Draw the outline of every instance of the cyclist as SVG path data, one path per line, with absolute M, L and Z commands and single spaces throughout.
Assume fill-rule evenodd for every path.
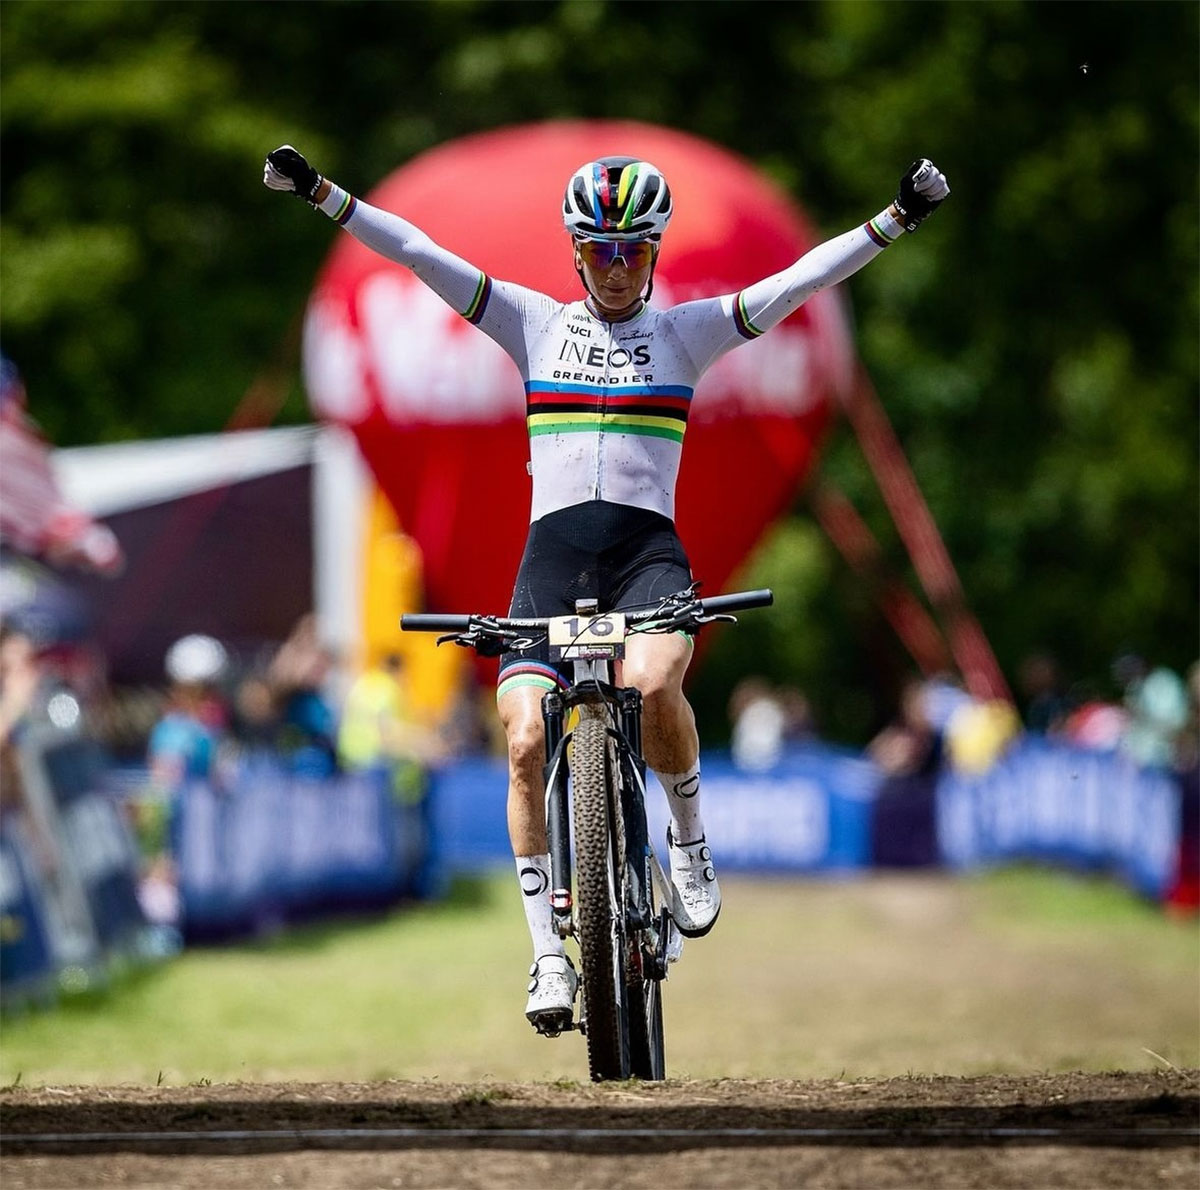
M 525 384 L 533 491 L 530 528 L 509 614 L 530 617 L 571 613 L 579 598 L 598 598 L 602 610 L 647 605 L 691 585 L 690 566 L 674 525 L 675 487 L 690 401 L 698 379 L 720 355 L 774 327 L 812 294 L 849 277 L 907 231 L 912 233 L 950 192 L 944 174 L 922 158 L 903 175 L 895 201 L 867 222 L 814 248 L 789 267 L 738 292 L 661 309 L 648 305 L 660 248 L 672 214 L 672 194 L 660 170 L 632 156 L 605 157 L 582 165 L 567 182 L 562 214 L 584 295 L 570 304 L 492 276 L 434 243 L 424 232 L 397 215 L 371 206 L 322 176 L 290 145 L 267 154 L 263 183 L 315 205 L 372 250 L 408 268 L 462 316 L 494 339 L 516 362 Z M 722 901 L 700 810 L 699 744 L 693 714 L 681 688 L 693 645 L 681 634 L 641 634 L 628 640 L 622 680 L 644 693 L 644 757 L 666 791 L 671 820 L 668 837 L 673 916 L 685 936 L 700 937 L 712 929 Z M 507 654 L 501 660 L 497 698 L 509 754 L 508 824 L 534 951 L 526 1015 L 535 1026 L 541 1014 L 571 1011 L 578 979 L 553 926 L 548 894 L 550 871 L 544 816 L 542 695 L 569 679 L 543 655 Z

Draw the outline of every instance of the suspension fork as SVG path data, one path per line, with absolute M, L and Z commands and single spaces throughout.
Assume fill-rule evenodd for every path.
M 561 938 L 573 932 L 572 913 L 573 902 L 571 881 L 568 788 L 569 771 L 566 759 L 565 734 L 565 703 L 558 691 L 550 691 L 541 699 L 547 761 L 544 771 L 546 820 L 551 872 L 550 900 L 555 928 Z
M 627 861 L 633 878 L 629 888 L 629 904 L 625 907 L 631 929 L 647 929 L 652 923 L 649 892 L 651 883 L 651 859 L 644 797 L 646 765 L 642 752 L 642 715 L 643 699 L 640 689 L 625 687 L 617 691 L 618 724 L 628 748 L 620 750 L 623 762 L 627 761 L 633 771 L 622 774 L 622 810 L 625 832 Z

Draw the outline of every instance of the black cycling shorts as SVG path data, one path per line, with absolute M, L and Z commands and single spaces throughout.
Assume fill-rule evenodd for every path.
M 546 617 L 574 613 L 577 599 L 596 598 L 600 612 L 643 607 L 692 586 L 690 563 L 671 519 L 653 511 L 596 500 L 559 510 L 532 522 L 516 580 L 509 616 L 516 617 Z M 549 689 L 569 685 L 573 663 L 551 664 L 547 642 L 543 641 L 525 653 L 504 653 L 499 669 L 498 696 L 524 684 Z

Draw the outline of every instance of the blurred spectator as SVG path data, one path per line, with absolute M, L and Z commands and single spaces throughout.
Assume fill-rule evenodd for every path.
M 1026 656 L 1019 666 L 1018 680 L 1025 707 L 1024 724 L 1030 732 L 1041 735 L 1057 734 L 1062 728 L 1071 709 L 1057 660 L 1049 653 L 1037 652 Z
M 923 683 L 921 696 L 924 714 L 932 729 L 940 735 L 945 736 L 956 713 L 972 703 L 972 698 L 957 679 L 950 674 L 940 673 L 927 678 Z
M 168 650 L 163 664 L 169 683 L 164 711 L 151 730 L 147 750 L 151 788 L 134 806 L 134 827 L 143 861 L 137 892 L 139 904 L 148 921 L 171 928 L 178 923 L 181 909 L 173 856 L 173 833 L 177 826 L 178 798 L 187 782 L 195 780 L 219 784 L 217 761 L 228 727 L 228 712 L 218 686 L 228 671 L 229 657 L 223 645 L 212 636 L 192 633 L 176 641 Z
M 506 756 L 507 750 L 502 727 L 496 708 L 496 700 L 490 688 L 485 692 L 470 666 L 462 666 L 453 696 L 442 719 L 440 731 L 443 755 L 447 758 L 486 755 Z
M 0 540 L 22 555 L 42 558 L 53 565 L 74 567 L 114 575 L 125 562 L 120 546 L 111 530 L 66 503 L 50 465 L 48 445 L 26 410 L 26 395 L 19 372 L 10 360 L 0 354 Z
M 255 672 L 242 679 L 235 690 L 231 728 L 234 740 L 240 751 L 254 753 L 272 752 L 276 748 L 281 724 L 274 691 L 265 677 Z
M 5 626 L 0 629 L 0 814 L 24 817 L 33 832 L 33 842 L 44 870 L 52 867 L 56 861 L 56 849 L 47 832 L 37 830 L 39 824 L 28 815 L 18 745 L 21 733 L 31 721 L 42 698 L 44 676 L 34 643 L 28 635 Z
M 902 688 L 896 718 L 867 745 L 867 754 L 888 777 L 935 773 L 940 764 L 942 743 L 941 732 L 935 728 L 928 715 L 925 684 L 920 678 L 909 678 Z
M 1175 764 L 1180 771 L 1186 771 L 1200 767 L 1200 659 L 1189 668 L 1186 680 L 1187 702 L 1186 722 L 1177 739 Z
M 1117 748 L 1127 725 L 1128 717 L 1124 708 L 1119 704 L 1100 697 L 1084 683 L 1073 687 L 1071 699 L 1072 707 L 1062 726 L 1061 735 L 1069 742 L 1079 747 L 1102 751 L 1112 751 Z
M 44 804 L 30 800 L 26 786 L 21 754 L 21 736 L 28 730 L 50 725 L 71 730 L 78 726 L 78 704 L 70 693 L 61 689 L 46 661 L 46 653 L 35 636 L 6 624 L 0 627 L 0 816 L 17 818 L 24 827 L 34 858 L 43 874 L 53 876 L 60 869 L 61 855 L 55 832 Z M 63 713 L 67 706 L 74 707 L 74 717 Z
M 943 733 L 930 721 L 927 684 L 918 677 L 910 677 L 903 686 L 895 719 L 868 744 L 867 754 L 883 772 L 870 822 L 872 863 L 882 867 L 923 867 L 938 862 L 934 807 L 937 777 L 942 757 Z
M 1000 700 L 979 701 L 971 696 L 947 675 L 938 675 L 926 680 L 912 678 L 903 689 L 898 717 L 868 745 L 868 754 L 888 776 L 905 776 L 935 773 L 944 762 L 963 773 L 981 773 L 988 769 L 1020 731 L 1020 721 L 1012 705 Z
M 955 771 L 968 774 L 984 773 L 995 763 L 1008 746 L 1021 732 L 1021 724 L 1015 708 L 1004 700 L 972 701 L 955 710 L 947 728 L 945 754 Z
M 811 705 L 808 698 L 797 686 L 787 686 L 777 689 L 777 697 L 784 715 L 783 738 L 785 747 L 791 746 L 813 740 L 817 734 Z
M 0 628 L 0 745 L 4 750 L 6 764 L 0 789 L 9 787 L 16 778 L 10 776 L 8 765 L 11 747 L 34 706 L 43 675 L 34 643 L 30 637 L 5 625 Z
M 729 713 L 732 725 L 731 738 L 732 759 L 737 767 L 749 771 L 765 771 L 774 766 L 782 755 L 787 718 L 786 712 L 774 689 L 764 678 L 753 676 L 744 679 L 735 686 L 730 698 Z
M 227 716 L 216 686 L 227 670 L 228 658 L 223 646 L 209 635 L 193 634 L 176 641 L 166 654 L 165 667 L 170 684 L 165 712 L 151 731 L 148 747 L 148 761 L 152 783 L 161 791 L 174 791 L 188 779 L 212 780 L 219 741 L 225 731 Z
M 280 721 L 277 745 L 284 763 L 295 773 L 318 778 L 330 776 L 337 770 L 337 724 L 334 710 L 325 690 L 336 659 L 319 638 L 316 616 L 306 615 L 300 619 L 271 662 L 266 677 L 274 694 Z
M 1135 654 L 1126 654 L 1114 662 L 1114 677 L 1123 685 L 1123 703 L 1128 717 L 1119 742 L 1119 750 L 1142 766 L 1168 768 L 1174 759 L 1177 745 L 1188 721 L 1188 693 L 1183 679 L 1167 667 L 1151 668 L 1143 658 Z
M 338 740 L 338 756 L 343 767 L 351 771 L 383 766 L 390 774 L 394 791 L 406 801 L 415 802 L 422 797 L 426 767 L 440 758 L 441 752 L 436 735 L 419 723 L 411 711 L 405 687 L 403 657 L 389 652 L 376 667 L 365 670 L 352 684 L 343 705 Z
M 1200 913 L 1200 660 L 1189 668 L 1187 676 L 1187 721 L 1177 740 L 1175 760 L 1175 770 L 1180 783 L 1181 799 L 1181 832 L 1179 861 L 1176 879 L 1167 896 L 1167 904 L 1172 912 L 1190 916 Z

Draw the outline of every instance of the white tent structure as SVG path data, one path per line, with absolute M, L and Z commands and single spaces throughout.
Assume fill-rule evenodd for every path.
M 316 612 L 323 641 L 345 657 L 352 654 L 361 633 L 361 559 L 364 509 L 370 482 L 350 433 L 334 427 L 301 426 L 56 450 L 51 463 L 65 497 L 77 508 L 110 525 L 125 552 L 126 565 L 119 577 L 67 576 L 65 581 L 84 598 L 93 615 L 95 638 L 108 655 L 112 677 L 119 682 L 160 681 L 162 658 L 169 643 L 188 632 L 207 632 L 246 652 L 284 639 L 300 615 Z

